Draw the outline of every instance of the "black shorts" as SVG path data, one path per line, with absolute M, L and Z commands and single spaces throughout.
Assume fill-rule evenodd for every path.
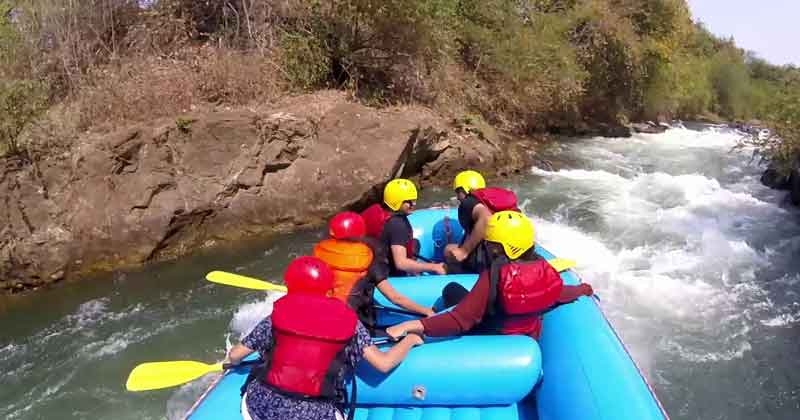
M 448 274 L 464 274 L 469 273 L 478 274 L 489 268 L 490 263 L 488 251 L 484 243 L 480 243 L 462 262 L 446 262 L 446 269 Z

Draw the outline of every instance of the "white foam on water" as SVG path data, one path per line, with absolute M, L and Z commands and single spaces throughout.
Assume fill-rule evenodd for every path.
M 31 361 L 15 361 L 10 363 L 10 367 L 5 369 L 3 381 L 0 386 L 5 387 L 11 387 L 18 386 L 19 383 L 23 381 L 26 376 L 34 372 L 40 368 L 38 364 Z
M 110 302 L 109 298 L 93 299 L 82 304 L 72 313 L 57 321 L 30 337 L 30 343 L 45 344 L 56 348 L 61 357 L 71 360 L 78 358 L 88 360 L 111 356 L 125 350 L 129 345 L 141 342 L 164 331 L 179 326 L 177 321 L 164 322 L 149 330 L 135 329 L 131 330 L 126 325 L 130 319 L 139 316 L 147 310 L 146 306 L 140 303 L 128 307 L 118 312 L 109 311 L 108 307 Z M 192 318 L 179 318 L 183 322 L 190 322 Z
M 101 321 L 106 313 L 106 310 L 110 300 L 109 298 L 99 298 L 84 303 L 80 305 L 75 314 L 68 316 L 67 320 L 75 324 L 79 328 L 84 328 L 89 327 Z
M 562 258 L 570 258 L 576 261 L 578 270 L 593 268 L 594 269 L 612 271 L 616 269 L 618 263 L 616 255 L 601 241 L 585 234 L 576 228 L 532 216 L 536 229 L 536 240 L 549 251 Z
M 661 350 L 676 354 L 681 358 L 687 361 L 695 363 L 702 363 L 724 361 L 729 361 L 742 358 L 748 352 L 753 349 L 749 341 L 743 340 L 734 345 L 730 348 L 722 351 L 705 351 L 707 350 L 695 351 L 691 350 L 672 340 L 667 340 Z
M 14 343 L 10 343 L 0 348 L 0 354 L 3 354 L 7 352 L 12 352 L 20 346 Z
M 239 307 L 230 323 L 230 328 L 236 333 L 240 335 L 240 339 L 245 337 L 258 323 L 266 317 L 271 314 L 274 302 L 286 294 L 278 292 L 266 292 L 264 300 L 245 304 Z
M 610 297 L 618 297 L 625 303 L 630 302 L 649 311 L 657 310 L 664 316 L 680 319 L 696 316 L 698 307 L 707 306 L 709 302 L 736 299 L 729 293 L 724 291 L 721 284 L 712 284 L 696 274 L 697 268 L 706 262 L 703 256 L 687 250 L 654 246 L 644 246 L 611 250 L 602 240 L 580 232 L 574 228 L 536 219 L 537 235 L 541 244 L 556 255 L 577 260 L 577 270 L 584 280 L 592 284 L 597 290 L 604 302 Z
M 106 339 L 90 343 L 83 347 L 83 354 L 91 359 L 96 359 L 113 355 L 125 349 L 131 344 L 140 342 L 145 340 L 152 335 L 158 332 L 157 330 L 149 332 L 137 328 L 131 330 L 122 332 L 116 332 L 112 334 Z
M 774 281 L 779 284 L 785 287 L 789 288 L 798 284 L 800 284 L 800 274 L 787 274 Z
M 114 364 L 114 360 L 137 344 L 146 343 L 154 337 L 162 336 L 172 331 L 180 331 L 182 326 L 206 319 L 219 319 L 228 309 L 220 306 L 202 307 L 183 314 L 182 309 L 186 307 L 181 301 L 197 300 L 197 289 L 184 293 L 163 294 L 161 299 L 150 303 L 134 303 L 121 307 L 114 296 L 89 300 L 75 306 L 72 312 L 54 320 L 36 332 L 15 342 L 0 344 L 0 363 L 9 367 L 5 375 L 0 376 L 0 387 L 11 390 L 14 400 L 0 403 L 0 418 L 12 418 L 19 419 L 38 418 L 39 413 L 54 410 L 54 404 L 71 399 L 80 400 L 93 400 L 102 399 L 108 403 L 122 392 L 117 386 L 107 398 L 99 396 L 104 391 L 97 385 L 77 385 L 88 373 L 97 363 Z
M 18 403 L 10 405 L 6 407 L 8 420 L 14 419 L 18 418 L 34 409 L 38 406 L 50 401 L 51 397 L 59 393 L 73 378 L 76 374 L 77 370 L 64 372 L 59 376 L 60 380 L 56 381 L 46 381 L 37 385 L 27 392 L 24 397 L 20 399 Z M 24 401 L 25 405 L 21 406 Z
M 800 311 L 795 313 L 784 313 L 769 319 L 763 320 L 761 322 L 764 326 L 771 327 L 785 327 L 800 323 Z
M 613 183 L 621 182 L 625 182 L 625 177 L 602 170 L 568 169 L 562 169 L 554 172 L 534 167 L 530 170 L 532 174 L 544 177 L 555 178 L 562 178 L 577 181 L 585 181 Z
M 185 415 L 205 390 L 207 390 L 215 379 L 215 375 L 205 375 L 205 376 L 182 386 L 169 397 L 166 406 L 166 418 L 170 420 L 183 420 Z
M 698 131 L 679 127 L 673 127 L 660 134 L 652 134 L 640 133 L 633 136 L 634 139 L 645 141 L 649 144 L 661 147 L 684 149 L 691 148 L 709 148 L 726 150 L 738 145 L 742 135 L 727 128 L 720 127 L 716 128 L 709 128 L 702 131 Z M 691 154 L 691 149 L 686 152 Z M 745 150 L 751 150 L 751 148 L 745 148 Z
M 775 201 L 766 201 L 760 197 L 776 197 L 757 184 L 758 176 L 746 175 L 739 166 L 725 168 L 725 172 L 742 175 L 725 185 L 711 175 L 697 172 L 609 172 L 610 168 L 636 168 L 638 158 L 657 156 L 660 150 L 671 154 L 669 162 L 693 159 L 691 148 L 715 150 L 721 157 L 737 144 L 739 136 L 729 130 L 711 129 L 700 132 L 674 127 L 661 135 L 638 135 L 631 139 L 594 139 L 574 145 L 574 152 L 589 158 L 604 160 L 597 169 L 562 169 L 553 171 L 533 167 L 531 172 L 544 180 L 531 194 L 522 193 L 524 210 L 534 216 L 538 241 L 555 255 L 576 260 L 578 274 L 595 288 L 602 300 L 601 306 L 608 313 L 639 361 L 649 359 L 654 337 L 665 333 L 688 337 L 708 335 L 708 340 L 667 341 L 659 346 L 662 351 L 676 351 L 683 359 L 697 363 L 740 358 L 752 348 L 745 331 L 749 331 L 754 319 L 762 326 L 782 326 L 797 322 L 797 310 L 778 313 L 765 302 L 769 295 L 757 278 L 757 274 L 770 267 L 776 256 L 797 255 L 800 250 L 800 232 L 796 220 L 786 225 L 787 232 L 797 232 L 797 237 L 782 240 L 766 249 L 758 249 L 751 243 L 754 232 L 778 231 L 780 220 L 791 220 L 793 214 Z M 571 198 L 542 219 L 531 210 L 538 193 L 548 194 L 556 189 Z M 592 212 L 598 224 L 595 231 L 585 231 L 569 224 L 571 211 Z M 595 150 L 612 149 L 612 153 Z M 748 154 L 749 150 L 732 153 Z
M 121 321 L 139 314 L 145 311 L 146 308 L 144 304 L 139 303 L 131 307 L 123 310 L 119 312 L 113 312 L 108 314 L 105 319 L 108 321 Z
M 99 325 L 103 323 L 107 316 L 107 307 L 110 300 L 108 297 L 91 300 L 83 303 L 72 313 L 35 334 L 34 339 L 42 343 L 46 343 L 53 339 L 64 337 L 69 337 L 82 331 L 89 334 Z
M 264 293 L 262 300 L 247 303 L 239 306 L 230 322 L 229 328 L 238 336 L 238 340 L 232 340 L 235 342 L 244 338 L 255 326 L 272 312 L 274 302 L 286 294 L 271 291 Z M 171 395 L 167 403 L 167 419 L 172 420 L 182 419 L 185 414 L 199 397 L 210 385 L 214 379 L 215 375 L 207 375 L 202 378 L 182 386 Z M 230 337 L 226 335 L 226 350 L 229 345 Z
M 13 357 L 23 351 L 25 347 L 24 344 L 10 343 L 0 348 L 0 361 L 4 361 L 9 359 Z
M 789 261 L 796 261 L 796 256 L 800 255 L 800 236 L 797 237 L 781 240 L 776 243 L 766 246 L 765 251 L 766 256 L 771 259 L 778 259 L 783 258 Z M 786 282 L 792 282 L 786 285 L 791 285 L 795 284 L 794 282 L 800 281 L 800 275 L 788 275 L 790 277 L 780 280 Z

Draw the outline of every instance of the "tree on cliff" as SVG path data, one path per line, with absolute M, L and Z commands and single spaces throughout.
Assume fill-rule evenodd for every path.
M 0 57 L 2 134 L 6 152 L 35 146 L 36 136 L 24 136 L 34 121 L 60 120 L 58 136 L 67 140 L 88 127 L 176 115 L 193 106 L 238 105 L 268 101 L 290 92 L 328 88 L 345 89 L 369 104 L 420 102 L 454 115 L 474 114 L 502 128 L 524 133 L 543 130 L 572 131 L 584 125 L 624 123 L 632 119 L 687 118 L 710 114 L 727 119 L 760 118 L 774 122 L 786 139 L 792 138 L 794 121 L 775 110 L 797 99 L 795 69 L 772 66 L 735 46 L 734 41 L 716 38 L 700 25 L 692 23 L 685 0 L 332 0 L 328 1 L 184 0 L 0 0 Z M 45 106 L 52 107 L 45 117 L 37 120 Z M 44 129 L 39 136 L 57 135 Z

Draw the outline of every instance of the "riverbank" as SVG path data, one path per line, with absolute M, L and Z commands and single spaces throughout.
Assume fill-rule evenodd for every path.
M 7 7 L 0 17 L 3 47 L 9 57 L 0 66 L 0 197 L 6 205 L 0 211 L 0 293 L 21 292 L 87 273 L 163 260 L 245 236 L 266 236 L 301 226 L 314 226 L 340 208 L 357 208 L 374 195 L 375 186 L 397 174 L 414 177 L 423 185 L 445 181 L 466 165 L 500 177 L 527 167 L 542 136 L 586 137 L 597 136 L 629 137 L 631 130 L 656 134 L 664 129 L 659 122 L 696 117 L 777 121 L 776 133 L 794 133 L 797 69 L 772 66 L 694 24 L 684 1 L 619 5 L 608 0 L 522 7 L 502 1 L 488 8 L 481 2 L 404 2 L 377 7 L 372 2 L 332 3 L 320 7 L 298 4 L 162 1 L 113 3 L 104 9 L 73 1 L 54 7 L 52 1 L 37 0 Z M 800 134 L 780 134 L 784 139 L 800 138 Z
M 715 418 L 793 420 L 800 405 L 796 389 L 800 367 L 796 358 L 786 358 L 796 347 L 800 326 L 800 261 L 796 258 L 800 245 L 798 210 L 783 203 L 784 194 L 759 185 L 762 168 L 751 160 L 752 150 L 731 150 L 739 135 L 717 126 L 698 130 L 674 128 L 661 135 L 639 134 L 627 139 L 605 138 L 573 139 L 538 146 L 537 159 L 553 162 L 554 169 L 535 163 L 533 169 L 499 181 L 517 192 L 525 212 L 533 216 L 540 243 L 557 254 L 576 261 L 578 274 L 596 289 L 602 308 L 674 420 Z M 211 363 L 223 358 L 227 333 L 233 343 L 270 310 L 273 296 L 261 292 L 216 285 L 203 279 L 210 270 L 223 270 L 276 281 L 293 257 L 309 251 L 326 234 L 323 228 L 311 228 L 284 235 L 227 242 L 174 261 L 149 264 L 142 269 L 120 270 L 0 299 L 0 366 L 8 373 L 0 378 L 0 417 L 18 420 L 58 419 L 177 420 L 200 395 L 213 375 L 179 388 L 143 393 L 126 392 L 123 385 L 131 369 L 144 361 L 195 360 Z M 424 189 L 420 208 L 447 200 L 452 195 L 445 186 Z
M 496 132 L 490 127 L 467 119 L 451 120 L 421 105 L 374 109 L 349 100 L 343 91 L 323 91 L 313 94 L 290 97 L 264 107 L 188 114 L 111 131 L 86 134 L 63 154 L 44 156 L 40 159 L 2 158 L 0 200 L 8 204 L 0 213 L 4 228 L 1 247 L 0 290 L 12 293 L 34 289 L 47 284 L 93 272 L 125 268 L 185 255 L 197 249 L 247 237 L 261 237 L 319 224 L 341 209 L 357 209 L 374 200 L 383 183 L 395 176 L 411 177 L 423 186 L 447 183 L 457 171 L 471 166 L 492 176 L 505 176 L 529 167 L 535 157 L 535 139 L 520 139 Z
M 377 199 L 383 183 L 396 176 L 410 177 L 423 187 L 448 184 L 456 172 L 468 167 L 483 171 L 490 179 L 519 173 L 537 162 L 536 148 L 549 137 L 519 137 L 493 127 L 477 116 L 449 117 L 423 105 L 373 108 L 354 101 L 346 92 L 329 90 L 289 97 L 257 107 L 204 110 L 111 130 L 95 130 L 82 136 L 58 153 L 42 154 L 34 158 L 19 155 L 0 158 L 0 200 L 8 204 L 0 213 L 4 226 L 0 246 L 0 293 L 11 294 L 27 292 L 59 281 L 174 259 L 199 250 L 249 238 L 263 238 L 305 227 L 319 226 L 335 212 L 345 209 L 359 210 Z M 623 126 L 598 125 L 584 128 L 587 134 L 628 137 L 635 132 L 663 132 L 665 125 L 650 122 Z
M 538 159 L 537 148 L 555 137 L 520 137 L 493 127 L 478 117 L 451 118 L 423 105 L 373 108 L 355 101 L 345 92 L 331 90 L 289 97 L 258 107 L 206 110 L 105 131 L 88 132 L 64 151 L 27 160 L 20 156 L 1 158 L 0 199 L 8 204 L 0 213 L 5 226 L 0 244 L 0 293 L 9 294 L 28 292 L 53 283 L 172 259 L 249 238 L 257 240 L 303 228 L 319 226 L 334 213 L 344 209 L 359 210 L 377 199 L 382 184 L 396 175 L 412 178 L 421 186 L 448 185 L 454 174 L 466 167 L 478 169 L 491 178 L 502 178 L 525 170 L 535 164 L 549 168 L 557 158 Z M 643 122 L 624 126 L 599 125 L 583 127 L 587 135 L 629 137 L 634 133 L 658 133 L 666 130 L 666 123 Z

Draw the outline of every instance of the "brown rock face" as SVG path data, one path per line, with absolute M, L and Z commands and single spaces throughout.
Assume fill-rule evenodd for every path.
M 394 175 L 421 176 L 422 183 L 445 182 L 465 166 L 496 172 L 510 172 L 526 165 L 529 154 L 520 142 L 501 148 L 496 139 L 457 130 L 427 108 L 413 107 L 378 110 L 350 102 L 339 92 L 325 92 L 294 98 L 272 109 L 190 115 L 127 128 L 113 133 L 84 137 L 67 155 L 53 156 L 34 162 L 11 159 L 0 160 L 0 196 L 5 204 L 0 212 L 0 289 L 11 292 L 29 289 L 87 271 L 129 266 L 179 255 L 217 241 L 290 229 L 295 226 L 319 223 L 339 209 L 361 205 Z

